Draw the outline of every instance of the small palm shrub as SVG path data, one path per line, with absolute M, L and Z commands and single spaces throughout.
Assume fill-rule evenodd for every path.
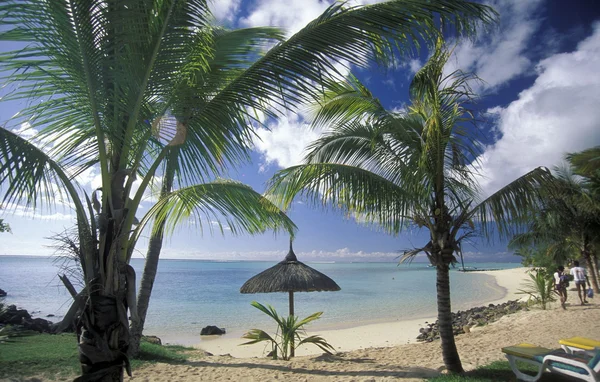
M 276 321 L 278 328 L 274 338 L 263 330 L 257 329 L 252 329 L 241 337 L 252 340 L 240 345 L 248 345 L 266 341 L 272 343 L 272 350 L 271 354 L 274 360 L 280 357 L 284 360 L 290 360 L 292 349 L 303 344 L 312 343 L 328 354 L 335 350 L 324 338 L 316 335 L 305 337 L 306 333 L 304 329 L 305 325 L 319 318 L 324 312 L 317 312 L 301 320 L 296 316 L 291 315 L 287 317 L 280 316 L 275 309 L 269 305 L 265 306 L 255 301 L 250 304 Z
M 535 269 L 532 271 L 528 272 L 530 279 L 525 282 L 524 285 L 525 289 L 520 289 L 518 293 L 529 295 L 529 301 L 540 305 L 543 310 L 546 310 L 549 303 L 556 300 L 554 289 L 554 277 L 543 269 Z

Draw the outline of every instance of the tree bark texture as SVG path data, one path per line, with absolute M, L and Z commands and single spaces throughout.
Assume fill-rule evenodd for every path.
M 438 324 L 441 341 L 442 352 L 445 365 L 448 371 L 452 373 L 460 373 L 464 372 L 455 343 L 452 324 L 450 289 L 449 265 L 445 263 L 438 263 L 436 267 L 436 276 L 438 320 Z
M 139 354 L 140 344 L 152 290 L 154 282 L 156 277 L 159 259 L 163 243 L 163 238 L 164 224 L 159 228 L 159 232 L 153 235 L 149 242 L 147 254 L 138 297 L 138 320 L 132 322 L 130 334 L 131 336 L 129 354 L 130 358 Z
M 600 295 L 600 290 L 598 280 L 598 275 L 596 271 L 595 272 L 595 267 L 593 263 L 593 259 L 587 251 L 584 251 L 583 256 L 585 258 L 588 271 L 587 273 L 590 280 L 595 293 Z
M 130 372 L 128 359 L 126 355 L 129 341 L 125 301 L 113 296 L 91 295 L 81 317 L 81 326 L 79 332 L 79 355 L 82 371 L 82 375 L 74 380 L 78 382 L 89 381 L 123 381 L 124 366 Z

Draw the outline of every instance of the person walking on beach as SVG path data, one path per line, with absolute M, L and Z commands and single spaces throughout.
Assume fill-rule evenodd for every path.
M 560 296 L 561 308 L 566 309 L 567 294 L 568 280 L 568 276 L 564 272 L 564 266 L 561 265 L 557 267 L 557 272 L 554 273 L 555 291 Z
M 571 275 L 573 275 L 579 298 L 581 302 L 581 306 L 588 302 L 586 299 L 586 280 L 588 285 L 588 286 L 592 287 L 591 286 L 588 279 L 585 268 L 581 267 L 580 266 L 578 261 L 573 261 L 573 266 L 570 271 Z

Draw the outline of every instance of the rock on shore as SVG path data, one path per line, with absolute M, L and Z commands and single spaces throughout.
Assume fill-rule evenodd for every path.
M 499 305 L 490 304 L 486 307 L 478 307 L 463 311 L 459 311 L 452 314 L 453 331 L 454 335 L 462 334 L 469 331 L 473 327 L 486 325 L 495 321 L 505 315 L 515 313 L 521 310 L 528 310 L 526 304 L 517 300 L 512 300 Z M 417 341 L 422 342 L 430 342 L 439 338 L 438 320 L 437 322 L 431 324 L 427 323 L 426 327 L 420 329 L 420 333 L 417 337 Z
M 31 314 L 26 309 L 19 309 L 14 305 L 9 305 L 4 312 L 0 314 L 0 327 L 7 325 L 12 325 L 19 326 L 26 330 L 36 331 L 42 333 L 52 333 L 52 322 L 41 318 L 32 318 Z

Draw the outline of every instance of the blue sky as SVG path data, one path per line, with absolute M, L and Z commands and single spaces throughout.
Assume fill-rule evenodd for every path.
M 591 0 L 498 0 L 487 2 L 500 12 L 501 24 L 497 30 L 481 36 L 475 43 L 459 42 L 448 68 L 474 72 L 485 81 L 475 88 L 482 98 L 477 107 L 485 121 L 480 127 L 486 148 L 480 160 L 484 176 L 479 179 L 485 193 L 492 193 L 512 180 L 538 166 L 551 167 L 560 163 L 565 153 L 600 145 L 600 5 Z M 401 250 L 423 245 L 427 240 L 426 232 L 410 231 L 396 237 L 389 236 L 372 227 L 361 226 L 338 212 L 315 209 L 299 201 L 293 205 L 290 216 L 300 228 L 294 246 L 298 258 L 310 261 L 393 261 Z M 268 123 L 270 130 L 260 128 L 251 163 L 229 171 L 228 177 L 242 181 L 260 192 L 264 191 L 266 181 L 279 169 L 300 163 L 304 147 L 319 135 L 319 131 L 309 129 L 301 111 Z M 255 237 L 199 233 L 194 226 L 183 227 L 165 242 L 162 257 L 232 260 L 278 260 L 287 253 L 288 237 L 268 233 Z M 291 35 L 319 15 L 332 2 L 311 0 L 218 0 L 211 7 L 219 22 L 230 27 L 272 25 L 284 27 Z M 72 225 L 69 211 L 28 211 L 18 207 L 14 213 L 1 216 L 11 225 L 13 233 L 0 235 L 0 255 L 43 255 L 52 253 L 50 237 Z M 425 62 L 427 51 L 420 56 L 404 62 L 385 72 L 378 69 L 361 70 L 354 72 L 389 109 L 400 108 L 407 102 L 407 88 L 413 73 Z M 512 258 L 503 242 L 490 243 L 480 240 L 465 247 L 466 261 L 505 261 Z M 0 104 L 0 123 L 4 122 L 19 110 L 19 104 Z M 91 171 L 79 177 L 80 183 L 89 189 L 98 183 L 97 173 Z M 141 242 L 136 250 L 136 258 L 144 255 L 146 242 Z M 0 46 L 0 50 L 9 50 L 9 46 Z M 147 209 L 150 203 L 144 203 L 143 208 Z

